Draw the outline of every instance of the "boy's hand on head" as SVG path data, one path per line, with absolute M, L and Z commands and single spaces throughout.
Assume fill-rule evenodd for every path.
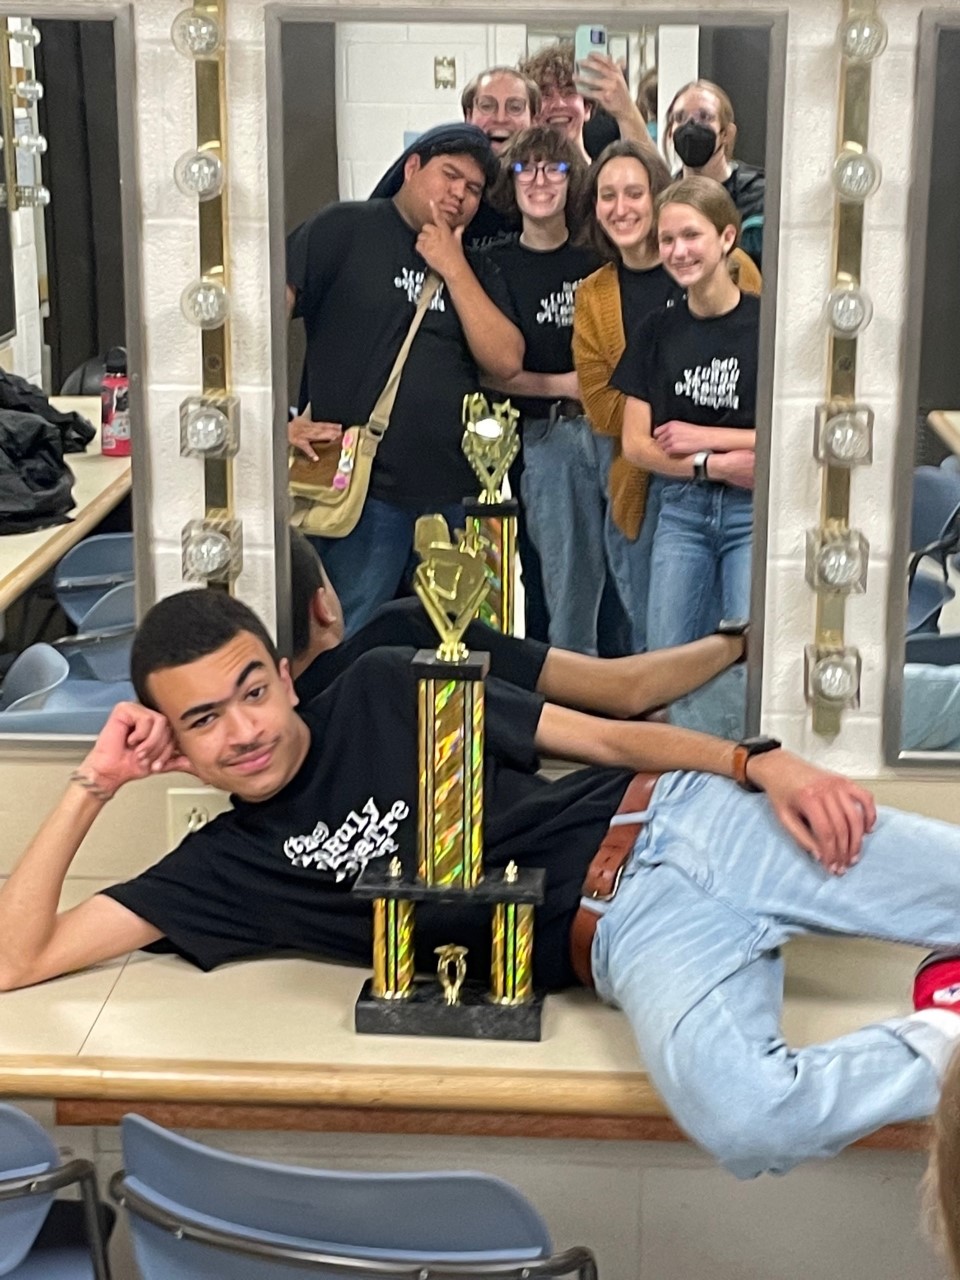
M 179 752 L 171 726 L 164 716 L 137 703 L 121 702 L 114 707 L 94 746 L 73 777 L 99 799 L 108 800 L 127 782 L 147 777 L 152 774 L 178 771 L 193 772 L 190 764 Z

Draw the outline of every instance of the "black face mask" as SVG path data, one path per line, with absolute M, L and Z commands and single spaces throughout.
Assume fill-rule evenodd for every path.
M 698 169 L 707 164 L 716 151 L 718 144 L 718 135 L 713 129 L 690 118 L 674 132 L 672 140 L 678 157 L 686 167 Z

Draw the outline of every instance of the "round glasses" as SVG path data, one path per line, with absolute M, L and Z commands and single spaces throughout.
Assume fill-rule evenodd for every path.
M 534 183 L 538 172 L 542 172 L 546 181 L 555 184 L 562 183 L 567 177 L 570 166 L 565 162 L 539 162 L 535 164 L 515 162 L 511 166 L 517 182 L 523 185 L 529 185 Z

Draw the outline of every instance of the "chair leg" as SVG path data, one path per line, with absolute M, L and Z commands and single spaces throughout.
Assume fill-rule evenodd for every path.
M 91 1258 L 95 1280 L 111 1280 L 106 1240 L 104 1236 L 100 1213 L 99 1199 L 97 1193 L 95 1176 L 92 1172 L 80 1179 L 79 1185 L 84 1211 L 84 1220 L 91 1253 Z

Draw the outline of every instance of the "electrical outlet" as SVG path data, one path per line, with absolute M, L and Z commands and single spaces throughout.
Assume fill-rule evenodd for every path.
M 198 787 L 194 788 L 170 788 L 167 793 L 167 816 L 168 840 L 171 847 L 177 845 L 187 835 L 203 826 L 218 814 L 227 810 L 230 806 L 227 794 L 207 788 Z

